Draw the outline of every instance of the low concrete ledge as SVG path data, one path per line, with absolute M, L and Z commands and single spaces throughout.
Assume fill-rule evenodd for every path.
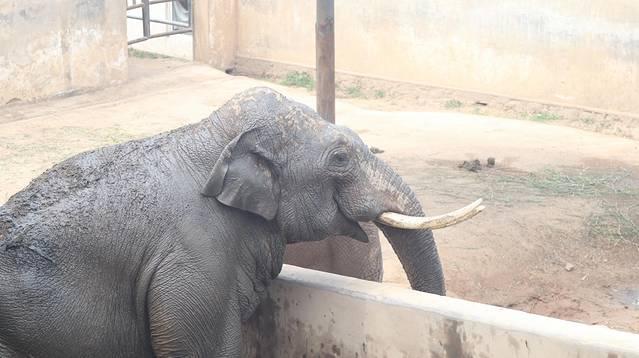
M 548 358 L 561 357 L 589 358 L 593 357 L 614 358 L 639 357 L 639 335 L 614 330 L 601 326 L 591 326 L 458 299 L 437 296 L 395 287 L 285 265 L 278 279 L 271 285 L 268 299 L 245 328 L 243 355 L 247 357 L 410 357 L 456 358 L 477 357 L 485 358 L 506 357 Z

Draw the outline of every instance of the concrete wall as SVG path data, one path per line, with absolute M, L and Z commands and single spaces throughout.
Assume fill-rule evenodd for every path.
M 265 302 L 251 323 L 253 330 L 245 329 L 244 357 L 364 357 L 475 358 L 547 358 L 551 357 L 590 358 L 639 358 L 639 335 L 616 331 L 600 326 L 589 326 L 451 298 L 435 296 L 405 289 L 285 265 L 283 272 L 270 288 L 270 299 Z
M 335 2 L 336 40 L 336 63 L 338 71 L 386 79 L 410 82 L 573 106 L 584 106 L 639 114 L 639 2 L 635 0 L 512 0 L 508 1 L 498 0 L 350 0 Z M 238 20 L 237 61 L 249 58 L 314 67 L 314 38 L 315 0 L 226 0 L 237 5 Z
M 95 0 L 1 0 L 0 5 L 0 105 L 18 100 L 32 100 L 38 98 L 61 94 L 80 89 L 109 85 L 123 81 L 127 76 L 127 59 L 125 9 L 125 1 Z
M 237 0 L 193 0 L 193 55 L 195 60 L 209 64 L 219 69 L 224 70 L 233 68 L 236 59 L 237 45 L 237 37 L 239 25 Z

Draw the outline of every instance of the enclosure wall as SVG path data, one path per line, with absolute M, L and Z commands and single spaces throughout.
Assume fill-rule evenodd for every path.
M 335 2 L 336 62 L 338 71 L 375 77 L 561 104 L 592 107 L 616 111 L 639 113 L 639 2 L 635 0 L 510 0 L 453 0 L 351 0 Z M 238 19 L 237 62 L 254 59 L 313 67 L 315 63 L 314 26 L 315 18 L 315 0 L 243 0 L 237 2 Z
M 123 81 L 127 76 L 127 47 L 125 13 L 126 3 L 122 1 L 96 0 L 57 0 L 53 1 L 31 0 L 2 0 L 0 4 L 0 105 L 10 102 L 22 101 L 66 93 L 80 89 L 105 86 Z
M 237 9 L 237 0 L 193 0 L 193 58 L 197 61 L 208 63 L 219 69 L 226 70 L 233 67 L 235 60 L 237 45 L 238 20 Z
M 563 357 L 598 358 L 639 358 L 639 335 L 611 330 L 605 327 L 580 324 L 462 300 L 431 295 L 402 288 L 299 268 L 285 265 L 281 275 L 270 287 L 269 299 L 263 303 L 244 335 L 244 357 L 367 357 L 447 358 L 476 357 L 514 358 L 518 357 L 537 358 Z

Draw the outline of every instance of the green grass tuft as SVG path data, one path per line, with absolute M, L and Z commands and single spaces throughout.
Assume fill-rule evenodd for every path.
M 537 113 L 533 113 L 529 115 L 527 119 L 534 121 L 541 122 L 553 121 L 562 119 L 562 117 L 556 114 L 548 112 L 539 112 Z
M 344 88 L 345 91 L 348 96 L 352 98 L 357 98 L 364 97 L 364 95 L 361 84 L 359 82 L 352 85 L 350 85 Z
M 128 48 L 128 53 L 129 57 L 143 58 L 154 59 L 159 59 L 170 58 L 170 56 L 144 51 L 133 48 L 129 47 L 131 48 Z
M 450 109 L 456 109 L 462 107 L 462 105 L 463 105 L 461 101 L 454 99 L 450 99 L 452 100 L 447 100 L 444 104 L 445 108 Z
M 280 83 L 283 85 L 297 87 L 301 87 L 305 88 L 310 91 L 314 89 L 315 85 L 315 82 L 312 76 L 305 72 L 293 71 L 286 74 L 285 79 Z

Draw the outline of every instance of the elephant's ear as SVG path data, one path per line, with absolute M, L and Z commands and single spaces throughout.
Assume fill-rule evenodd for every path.
M 275 216 L 279 207 L 280 193 L 279 183 L 272 169 L 272 165 L 257 142 L 258 137 L 255 131 L 248 131 L 240 135 L 228 144 L 218 159 L 201 193 L 206 196 L 215 197 L 223 204 L 256 214 L 268 220 L 272 220 Z

